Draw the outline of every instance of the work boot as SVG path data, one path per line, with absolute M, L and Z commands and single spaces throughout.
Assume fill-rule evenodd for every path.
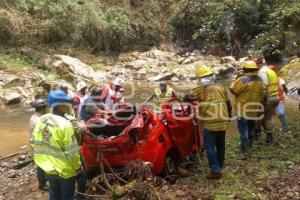
M 247 152 L 248 148 L 247 146 L 243 145 L 241 147 L 241 152 L 243 153 Z
M 223 173 L 219 172 L 220 173 L 211 173 L 207 175 L 206 174 L 206 179 L 210 179 L 211 180 L 215 179 L 219 179 L 223 177 Z
M 39 188 L 39 190 L 45 191 L 49 191 L 49 186 L 47 185 L 43 185 L 45 186 L 41 186 L 37 187 Z
M 266 133 L 266 145 L 271 145 L 273 142 L 273 133 Z

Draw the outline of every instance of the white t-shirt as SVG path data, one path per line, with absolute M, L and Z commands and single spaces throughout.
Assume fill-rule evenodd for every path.
M 268 82 L 268 70 L 269 70 L 268 66 L 264 66 L 258 71 L 258 75 L 262 80 L 265 87 L 268 87 L 269 83 Z

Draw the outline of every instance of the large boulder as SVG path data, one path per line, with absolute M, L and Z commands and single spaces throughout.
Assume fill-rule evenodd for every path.
M 19 85 L 23 85 L 24 84 L 24 80 L 21 79 L 21 78 L 14 74 L 8 72 L 2 71 L 0 71 L 0 86 L 7 87 L 11 87 Z
M 3 91 L 2 95 L 1 96 L 2 101 L 7 105 L 20 103 L 22 100 L 22 95 L 16 90 L 15 90 L 9 89 L 11 90 L 7 90 Z
M 50 70 L 54 71 L 62 77 L 63 77 L 71 81 L 77 81 L 78 79 L 82 79 L 86 81 L 97 81 L 97 76 L 93 68 L 82 62 L 78 59 L 76 58 L 64 55 L 55 55 L 47 59 L 43 62 L 48 70 Z
M 300 82 L 300 58 L 295 58 L 297 59 L 290 60 L 292 61 L 288 64 L 282 67 L 280 71 L 279 76 L 280 76 L 288 82 Z

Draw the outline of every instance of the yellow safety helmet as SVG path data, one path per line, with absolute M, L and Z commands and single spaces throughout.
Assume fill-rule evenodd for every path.
M 210 75 L 214 73 L 211 67 L 206 66 L 203 66 L 199 67 L 196 71 L 195 76 L 196 74 L 196 77 L 200 78 Z
M 242 65 L 243 69 L 258 69 L 258 67 L 256 63 L 254 61 L 250 60 L 251 61 L 245 61 Z

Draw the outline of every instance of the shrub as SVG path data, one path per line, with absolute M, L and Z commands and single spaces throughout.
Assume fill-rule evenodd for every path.
M 16 10 L 14 9 L 0 9 L 0 39 L 2 42 L 13 41 L 15 42 L 19 42 L 24 38 L 30 37 L 28 36 L 32 34 L 31 29 L 31 28 L 34 24 L 34 21 L 32 17 L 25 12 Z

